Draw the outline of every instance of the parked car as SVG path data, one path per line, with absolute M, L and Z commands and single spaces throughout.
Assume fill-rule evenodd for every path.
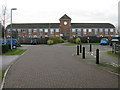
M 17 48 L 18 46 L 18 41 L 15 39 L 10 40 L 12 39 L 5 39 L 7 40 L 1 39 L 0 40 L 0 45 L 2 45 L 11 44 L 11 40 L 12 41 L 12 45 L 13 49 Z
M 108 45 L 109 44 L 109 40 L 106 38 L 102 38 L 100 42 L 101 45 Z
M 111 47 L 114 43 L 118 43 L 120 41 L 120 37 L 113 37 L 111 41 L 110 40 L 110 45 Z

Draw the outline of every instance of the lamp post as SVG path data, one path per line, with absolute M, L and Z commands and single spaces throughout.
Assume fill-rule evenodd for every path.
M 17 10 L 17 8 L 12 8 L 11 11 L 11 51 L 12 49 L 12 10 Z

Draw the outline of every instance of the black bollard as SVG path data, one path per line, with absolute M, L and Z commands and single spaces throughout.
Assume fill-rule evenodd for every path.
M 80 53 L 82 53 L 82 45 L 80 43 Z
M 92 45 L 90 43 L 90 53 L 92 50 Z
M 77 55 L 79 55 L 79 45 L 77 45 Z
M 83 47 L 82 58 L 85 59 L 85 47 Z
M 99 49 L 96 49 L 96 64 L 99 64 Z

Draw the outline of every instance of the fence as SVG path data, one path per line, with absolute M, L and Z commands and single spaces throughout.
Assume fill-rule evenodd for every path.
M 116 43 L 113 43 L 112 47 L 112 51 L 115 55 L 116 54 L 120 55 L 120 42 Z

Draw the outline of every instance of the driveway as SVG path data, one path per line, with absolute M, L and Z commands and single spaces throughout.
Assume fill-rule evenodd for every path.
M 73 56 L 72 54 L 76 52 L 76 47 L 72 47 L 56 46 L 30 46 L 27 51 L 22 57 L 18 59 L 17 63 L 12 66 L 8 72 L 7 76 L 5 81 L 4 88 L 117 88 L 118 86 L 118 76 L 115 75 L 107 72 L 101 69 L 97 68 L 97 66 L 92 65 L 88 64 L 82 60 L 80 56 Z

